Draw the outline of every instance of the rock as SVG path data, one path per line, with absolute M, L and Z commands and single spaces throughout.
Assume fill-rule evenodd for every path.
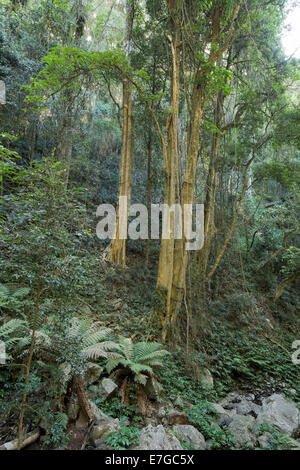
M 174 409 L 170 411 L 167 418 L 167 421 L 170 426 L 177 425 L 177 424 L 180 425 L 189 424 L 189 420 L 187 416 L 184 412 L 182 412 L 178 411 Z
M 177 438 L 167 433 L 165 429 L 161 424 L 156 427 L 150 425 L 145 428 L 143 428 L 139 437 L 139 443 L 135 450 L 156 450 L 154 451 L 163 450 L 183 450 L 182 446 Z
M 118 419 L 114 419 L 108 416 L 99 409 L 95 403 L 89 400 L 89 402 L 91 406 L 91 410 L 95 417 L 95 420 L 96 424 L 99 424 L 105 421 L 112 421 L 119 422 L 119 420 Z
M 298 409 L 294 403 L 287 401 L 282 395 L 274 394 L 267 398 L 263 399 L 262 404 L 262 408 L 261 412 L 258 416 L 257 420 L 257 424 L 260 425 L 265 423 L 273 426 L 281 432 L 291 435 L 295 433 L 298 429 L 300 422 L 300 414 Z
M 233 404 L 233 409 L 235 409 L 237 414 L 242 415 L 246 415 L 250 414 L 254 416 L 256 418 L 261 411 L 262 407 L 254 403 L 244 400 L 246 401 L 242 401 L 239 403 Z
M 222 405 L 221 405 L 217 403 L 212 403 L 212 405 L 214 408 L 216 413 L 219 414 L 225 414 L 226 412 Z
M 236 447 L 241 447 L 245 446 L 249 448 L 254 448 L 257 439 L 255 435 L 251 429 L 255 427 L 255 419 L 251 416 L 235 415 L 232 421 L 229 425 L 228 428 L 234 438 L 236 442 Z
M 162 387 L 157 380 L 156 380 L 152 377 L 150 377 L 147 381 L 145 388 L 145 392 L 149 400 L 157 400 L 160 396 L 162 392 Z
M 96 448 L 96 450 L 112 450 L 112 448 L 107 445 L 105 441 L 105 438 L 101 438 L 103 439 L 99 439 L 95 441 L 94 440 L 94 444 Z
M 77 418 L 79 413 L 80 408 L 78 403 L 73 401 L 72 401 L 68 403 L 67 410 L 67 415 L 70 421 L 76 421 Z
M 200 449 L 205 450 L 206 446 L 205 440 L 202 434 L 194 427 L 190 425 L 174 425 L 173 429 L 176 435 L 179 439 L 180 441 L 184 441 L 190 444 L 193 448 L 194 449 Z
M 147 426 L 151 425 L 155 427 L 155 425 L 156 427 L 158 423 L 156 419 L 157 418 L 151 417 L 145 417 L 144 420 L 145 425 Z
M 263 449 L 265 449 L 269 448 L 270 444 L 272 440 L 272 435 L 269 433 L 267 432 L 258 438 L 259 447 Z
M 106 400 L 114 395 L 118 388 L 117 384 L 112 380 L 107 378 L 104 378 L 101 382 L 99 388 L 100 396 L 105 400 Z
M 90 440 L 94 441 L 94 442 L 98 440 L 103 439 L 112 432 L 118 432 L 120 429 L 120 424 L 118 419 L 115 419 L 108 416 L 99 409 L 95 403 L 89 401 L 91 406 L 91 410 L 95 416 L 95 425 L 94 425 L 90 435 Z
M 105 422 L 104 422 L 100 424 L 96 424 L 93 428 L 91 432 L 90 437 L 94 442 L 101 439 L 105 439 L 109 434 L 113 432 L 117 432 L 120 430 L 120 426 L 118 422 L 117 421 L 119 420 L 113 420 Z
M 200 374 L 199 379 L 200 382 L 202 386 L 206 388 L 211 389 L 214 387 L 214 382 L 213 377 L 211 373 L 208 368 L 203 368 Z
M 165 417 L 167 413 L 165 408 L 164 406 L 160 406 L 158 409 L 157 415 L 160 419 Z
M 219 404 L 217 403 L 212 403 L 213 408 L 214 406 L 215 411 L 219 418 L 218 423 L 220 424 L 224 424 L 228 426 L 232 420 L 234 416 L 235 414 L 236 416 L 236 410 L 234 409 L 231 410 L 225 409 Z
M 242 398 L 241 394 L 237 392 L 231 392 L 218 403 L 225 408 L 226 408 L 233 403 L 237 403 L 241 402 Z
M 88 368 L 85 374 L 84 379 L 85 385 L 87 386 L 91 385 L 97 381 L 100 377 L 104 370 L 103 368 L 96 364 L 90 363 L 88 363 Z

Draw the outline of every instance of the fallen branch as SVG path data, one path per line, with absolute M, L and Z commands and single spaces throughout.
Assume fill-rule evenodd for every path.
M 29 433 L 28 433 L 23 437 L 21 445 L 19 449 L 22 449 L 31 444 L 35 442 L 36 442 L 40 435 L 40 431 L 37 429 L 33 431 Z M 1 446 L 0 445 L 0 450 L 18 450 L 18 443 L 18 439 L 15 439 L 15 440 L 8 442 Z

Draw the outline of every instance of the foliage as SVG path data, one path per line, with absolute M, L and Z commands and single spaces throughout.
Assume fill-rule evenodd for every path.
M 137 384 L 146 385 L 147 379 L 149 376 L 153 376 L 153 369 L 157 367 L 163 367 L 162 359 L 168 354 L 168 351 L 162 349 L 162 345 L 158 343 L 144 342 L 133 343 L 131 339 L 120 336 L 118 345 L 115 349 L 116 353 L 115 357 L 108 358 L 106 369 L 110 374 L 114 369 L 122 367 L 127 368 L 133 375 L 133 379 Z
M 233 437 L 230 434 L 227 428 L 217 427 L 214 425 L 213 420 L 211 414 L 215 411 L 210 403 L 206 401 L 202 401 L 195 406 L 185 409 L 185 411 L 189 418 L 190 423 L 198 429 L 203 435 L 206 440 L 209 439 L 212 441 L 212 449 L 222 449 L 226 448 L 231 449 L 234 447 L 235 441 Z
M 138 438 L 141 431 L 136 427 L 130 426 L 126 426 L 121 424 L 119 432 L 114 432 L 110 434 L 106 437 L 105 441 L 108 446 L 114 450 L 125 450 L 129 447 L 138 444 Z

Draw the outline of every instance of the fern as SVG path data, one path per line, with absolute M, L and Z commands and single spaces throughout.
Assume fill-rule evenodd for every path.
M 141 386 L 145 386 L 150 377 L 154 378 L 153 368 L 160 367 L 164 366 L 161 360 L 168 354 L 168 351 L 162 349 L 162 347 L 159 343 L 143 342 L 133 343 L 131 339 L 120 336 L 118 345 L 115 348 L 115 354 L 111 353 L 111 357 L 108 358 L 106 366 L 107 372 L 117 376 L 119 371 L 126 375 L 124 379 L 128 384 L 131 380 Z M 125 402 L 129 398 L 126 396 L 122 397 L 122 401 Z
M 16 331 L 17 330 L 24 327 L 25 326 L 25 322 L 23 320 L 17 319 L 13 319 L 3 324 L 0 328 L 0 339 L 1 337 L 4 341 L 10 335 Z

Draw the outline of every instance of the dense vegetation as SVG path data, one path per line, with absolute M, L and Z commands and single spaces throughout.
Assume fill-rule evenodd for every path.
M 68 403 L 76 394 L 81 410 L 91 423 L 92 415 L 85 376 L 92 362 L 102 367 L 102 377 L 111 377 L 120 385 L 117 394 L 108 401 L 96 395 L 93 400 L 103 412 L 121 420 L 121 430 L 109 434 L 105 442 L 113 449 L 126 448 L 136 443 L 148 409 L 169 401 L 212 443 L 212 448 L 230 448 L 235 444 L 227 429 L 213 427 L 210 418 L 213 412 L 210 404 L 236 389 L 258 394 L 281 392 L 300 404 L 299 364 L 292 363 L 292 344 L 300 339 L 299 296 L 300 254 L 299 240 L 300 160 L 299 60 L 285 57 L 280 41 L 286 9 L 285 0 L 165 0 L 90 0 L 1 0 L 0 5 L 0 79 L 6 86 L 6 100 L 0 101 L 0 341 L 5 343 L 5 365 L 0 365 L 0 445 L 17 437 L 21 448 L 24 433 L 42 427 L 41 448 L 73 448 Z M 204 204 L 204 245 L 200 251 L 186 251 L 184 239 L 175 239 L 173 229 L 168 240 L 123 240 L 120 236 L 120 221 L 118 216 L 114 241 L 98 239 L 96 209 L 101 203 L 117 206 L 120 195 L 133 203 L 146 205 L 150 214 L 152 204 Z M 274 432 L 273 448 L 279 448 L 282 438 Z

